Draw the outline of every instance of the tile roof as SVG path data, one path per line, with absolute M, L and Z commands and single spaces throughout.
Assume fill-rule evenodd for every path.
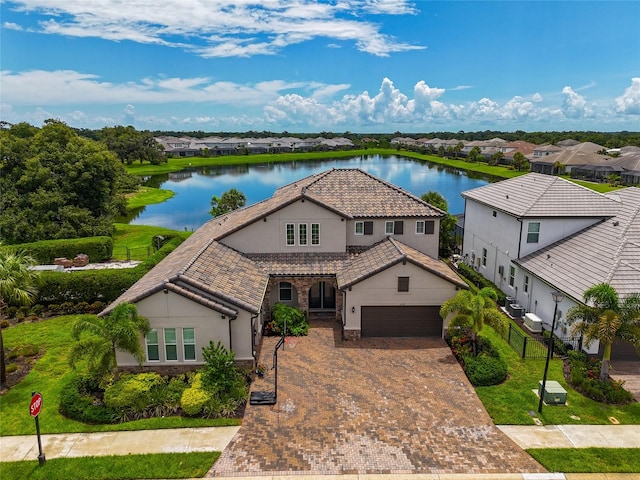
M 599 223 L 514 262 L 577 300 L 581 300 L 584 291 L 594 285 L 604 282 L 614 287 L 621 296 L 640 291 L 640 188 L 628 187 L 605 195 L 617 199 L 618 210 L 616 216 Z
M 505 180 L 463 192 L 463 198 L 473 200 L 513 215 L 517 217 L 608 217 L 614 215 L 618 208 L 617 202 L 610 197 L 596 192 L 559 177 L 535 173 L 530 173 L 525 175 Z
M 603 146 L 590 142 L 585 142 L 568 147 L 557 153 L 536 159 L 534 163 L 553 164 L 558 162 L 565 166 L 584 165 L 599 163 L 612 158 L 596 153 L 603 150 Z
M 337 273 L 338 288 L 343 289 L 358 283 L 396 264 L 407 261 L 448 281 L 462 288 L 468 288 L 467 284 L 441 260 L 437 260 L 390 237 L 388 237 L 355 257 L 345 265 L 343 269 Z
M 323 275 L 332 276 L 342 269 L 351 256 L 347 252 L 343 253 L 272 253 L 246 254 L 246 257 L 252 260 L 265 271 L 274 276 L 319 276 Z

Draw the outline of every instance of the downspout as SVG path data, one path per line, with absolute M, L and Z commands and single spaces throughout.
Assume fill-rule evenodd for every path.
M 232 351 L 233 351 L 232 333 L 231 324 L 232 321 L 237 319 L 239 317 L 236 315 L 229 318 L 228 326 L 229 334 L 229 350 Z
M 254 365 L 256 365 L 256 361 L 255 338 L 256 333 L 255 328 L 255 322 L 256 318 L 260 315 L 257 313 L 251 316 L 250 328 L 251 330 L 251 348 L 253 360 Z
M 520 257 L 521 247 L 522 241 L 523 223 L 522 218 L 517 218 L 517 220 L 520 224 L 520 229 L 518 245 L 518 253 L 516 258 L 519 259 Z

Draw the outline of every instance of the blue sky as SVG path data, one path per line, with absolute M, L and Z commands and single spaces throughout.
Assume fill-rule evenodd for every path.
M 0 0 L 0 119 L 14 123 L 22 120 L 38 126 L 47 118 L 58 118 L 75 127 L 94 128 L 124 124 L 141 129 L 222 131 L 355 132 L 363 133 L 498 130 L 508 131 L 591 130 L 605 131 L 640 130 L 640 2 L 478 1 L 332 0 L 328 1 L 294 0 L 231 1 L 221 0 Z

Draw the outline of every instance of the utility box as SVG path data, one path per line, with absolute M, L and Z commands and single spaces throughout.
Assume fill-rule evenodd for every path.
M 527 329 L 533 333 L 538 333 L 542 332 L 542 320 L 538 316 L 533 313 L 526 313 L 524 317 L 524 325 Z
M 567 393 L 565 389 L 556 381 L 547 381 L 545 385 L 545 390 L 543 400 L 546 404 L 551 405 L 562 405 L 566 404 L 566 399 Z M 541 395 L 542 385 L 542 381 L 539 381 L 538 394 Z
M 514 318 L 519 318 L 523 316 L 525 311 L 524 307 L 522 305 L 514 303 L 512 303 L 507 305 L 507 310 L 510 316 Z

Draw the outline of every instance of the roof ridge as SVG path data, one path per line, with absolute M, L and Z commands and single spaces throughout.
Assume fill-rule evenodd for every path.
M 329 174 L 330 173 L 336 170 L 336 169 L 337 168 L 333 167 L 330 169 L 326 170 L 322 172 L 317 173 L 319 174 L 311 175 L 315 177 L 311 182 L 306 185 L 302 187 L 301 194 L 304 196 L 307 189 Z M 310 177 L 305 177 L 308 178 Z
M 407 257 L 407 253 L 403 250 L 397 241 L 392 238 L 393 237 L 388 236 L 387 238 L 399 253 L 403 258 L 406 258 Z
M 204 246 L 200 248 L 192 258 L 180 269 L 179 269 L 175 275 L 178 277 L 184 275 L 186 272 L 204 252 L 210 247 L 213 242 L 217 242 L 215 238 L 211 238 Z

